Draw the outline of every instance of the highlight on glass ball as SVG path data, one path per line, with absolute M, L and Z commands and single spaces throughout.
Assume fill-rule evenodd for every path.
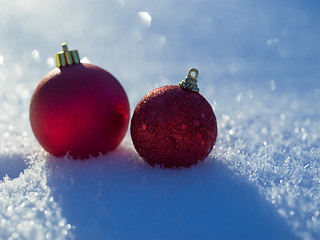
M 135 148 L 141 157 L 152 166 L 159 166 L 165 168 L 170 168 L 189 167 L 206 158 L 211 151 L 215 143 L 217 136 L 217 124 L 215 115 L 211 106 L 203 96 L 199 93 L 199 89 L 197 85 L 198 70 L 193 68 L 189 70 L 187 77 L 177 85 L 169 85 L 158 88 L 148 93 L 136 106 L 131 122 L 130 130 L 133 143 Z
M 62 43 L 62 51 L 56 54 L 57 67 L 47 74 L 40 82 L 33 94 L 30 105 L 30 121 L 33 132 L 40 145 L 48 152 L 53 155 L 59 157 L 68 154 L 72 157 L 78 159 L 83 159 L 92 156 L 97 156 L 113 150 L 120 144 L 128 128 L 130 112 L 128 98 L 123 88 L 117 79 L 107 71 L 95 65 L 80 62 L 78 51 L 74 50 L 69 51 L 66 43 Z

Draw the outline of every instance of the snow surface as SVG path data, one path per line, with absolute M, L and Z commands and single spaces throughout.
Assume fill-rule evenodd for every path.
M 0 0 L 0 179 L 0 239 L 320 239 L 320 59 L 319 2 L 313 1 L 194 0 L 182 1 L 112 0 L 73 1 L 35 0 Z M 54 54 L 60 50 L 60 44 L 66 41 L 71 49 L 78 49 L 80 57 L 110 71 L 123 85 L 128 95 L 132 111 L 140 99 L 150 90 L 168 84 L 176 84 L 185 77 L 189 68 L 194 67 L 200 71 L 199 82 L 200 91 L 214 107 L 219 127 L 218 139 L 210 156 L 203 162 L 191 168 L 178 170 L 152 168 L 140 159 L 133 147 L 129 133 L 117 150 L 97 158 L 84 161 L 53 157 L 43 151 L 33 136 L 28 119 L 28 110 L 31 96 L 39 81 L 54 65 Z

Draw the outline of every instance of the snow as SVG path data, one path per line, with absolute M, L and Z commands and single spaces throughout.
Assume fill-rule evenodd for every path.
M 67 1 L 12 0 L 1 4 L 0 17 L 0 239 L 306 239 L 320 239 L 320 46 L 318 3 L 301 1 L 204 0 L 172 1 L 119 0 Z M 60 50 L 61 42 L 67 42 L 70 49 L 78 49 L 81 58 L 108 70 L 121 82 L 128 95 L 132 111 L 140 99 L 150 90 L 168 84 L 176 84 L 184 78 L 191 67 L 199 69 L 198 84 L 202 95 L 211 103 L 217 117 L 220 132 L 214 149 L 204 162 L 187 169 L 176 170 L 152 168 L 141 159 L 135 151 L 128 133 L 119 148 L 105 155 L 84 161 L 49 156 L 38 144 L 31 131 L 28 113 L 31 95 L 42 77 L 54 67 L 54 54 Z

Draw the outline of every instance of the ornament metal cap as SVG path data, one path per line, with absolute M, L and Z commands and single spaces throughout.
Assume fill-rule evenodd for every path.
M 188 73 L 187 77 L 178 84 L 181 88 L 195 92 L 199 92 L 199 89 L 197 83 L 197 79 L 199 71 L 197 69 L 193 68 L 191 68 Z
M 79 55 L 77 50 L 73 50 L 69 51 L 66 43 L 62 43 L 62 49 L 64 50 L 59 52 L 55 55 L 56 59 L 57 67 L 61 67 L 69 65 L 76 64 L 80 63 Z

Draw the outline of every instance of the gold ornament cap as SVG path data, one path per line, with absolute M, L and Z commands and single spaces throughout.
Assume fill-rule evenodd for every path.
M 62 67 L 74 64 L 79 64 L 80 62 L 80 60 L 79 55 L 77 50 L 73 50 L 69 51 L 66 43 L 62 43 L 62 49 L 64 50 L 59 52 L 55 55 L 56 59 L 57 67 Z
M 181 88 L 195 92 L 199 92 L 199 89 L 197 83 L 197 79 L 199 72 L 197 69 L 193 68 L 191 68 L 188 73 L 187 77 L 178 84 Z

